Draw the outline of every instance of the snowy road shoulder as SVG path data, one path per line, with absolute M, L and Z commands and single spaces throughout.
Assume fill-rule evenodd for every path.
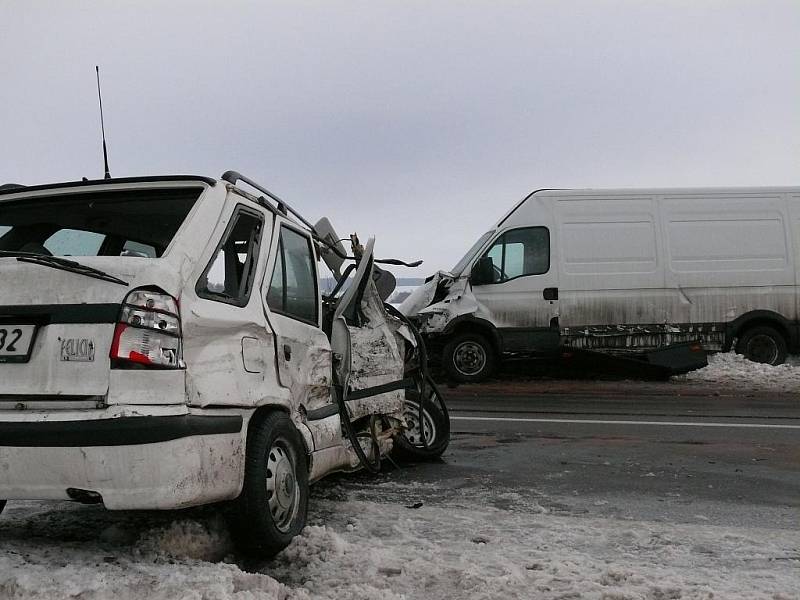
M 791 392 L 795 391 L 800 392 L 800 356 L 790 356 L 785 364 L 775 366 L 751 362 L 742 356 L 733 352 L 712 354 L 708 360 L 708 366 L 681 376 L 673 377 L 674 382 L 685 382 L 715 384 L 724 387 L 732 387 L 745 390 L 767 390 Z
M 229 562 L 230 544 L 223 523 L 212 512 L 182 513 L 108 513 L 99 508 L 66 504 L 12 503 L 0 520 L 0 597 L 12 599 L 160 599 L 237 600 L 315 598 L 347 599 L 444 598 L 597 598 L 604 599 L 665 598 L 788 599 L 800 597 L 800 539 L 795 531 L 659 523 L 549 514 L 536 503 L 507 492 L 508 508 L 480 507 L 480 498 L 452 498 L 414 508 L 414 500 L 425 496 L 423 487 L 387 482 L 360 486 L 357 493 L 342 485 L 325 486 L 312 503 L 311 526 L 274 561 L 252 574 Z

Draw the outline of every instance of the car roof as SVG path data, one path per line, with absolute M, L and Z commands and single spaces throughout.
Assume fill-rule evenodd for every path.
M 52 189 L 56 189 L 80 187 L 88 187 L 101 185 L 158 182 L 169 182 L 184 181 L 191 182 L 196 181 L 203 182 L 209 185 L 214 185 L 218 181 L 209 177 L 194 175 L 163 175 L 161 176 L 149 176 L 117 178 L 78 181 L 44 184 L 31 186 L 15 185 L 4 186 L 0 187 L 0 195 L 20 193 L 30 191 L 38 191 Z

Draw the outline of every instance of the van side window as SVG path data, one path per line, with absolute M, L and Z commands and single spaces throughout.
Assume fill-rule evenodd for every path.
M 211 261 L 207 267 L 196 288 L 199 297 L 244 307 L 249 300 L 258 258 L 258 252 L 263 226 L 263 218 L 254 212 L 238 209 L 235 213 L 227 230 Z
M 316 325 L 318 320 L 317 281 L 314 266 L 314 256 L 310 241 L 307 237 L 302 235 L 287 227 L 281 226 L 278 253 L 267 297 L 267 302 L 271 310 Z
M 485 255 L 492 259 L 494 266 L 495 283 L 499 283 L 522 276 L 543 274 L 549 271 L 550 261 L 550 247 L 549 230 L 545 227 L 532 227 L 511 230 L 504 233 L 499 237 Z

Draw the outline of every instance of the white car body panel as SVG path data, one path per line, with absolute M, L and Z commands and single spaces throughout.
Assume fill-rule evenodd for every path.
M 0 439 L 0 499 L 79 499 L 84 492 L 99 494 L 110 509 L 169 509 L 233 499 L 242 491 L 248 424 L 257 410 L 282 410 L 288 414 L 304 441 L 308 453 L 311 481 L 337 470 L 358 469 L 359 459 L 344 435 L 333 392 L 331 347 L 320 321 L 314 325 L 271 311 L 265 299 L 275 261 L 278 228 L 283 224 L 309 236 L 298 224 L 259 205 L 255 198 L 228 184 L 186 179 L 180 181 L 108 182 L 0 194 L 0 202 L 22 198 L 72 197 L 76 194 L 100 194 L 117 190 L 196 189 L 200 194 L 161 257 L 117 256 L 77 256 L 72 259 L 123 280 L 127 286 L 0 255 L 0 323 L 21 321 L 33 310 L 41 320 L 28 362 L 0 362 L 0 430 L 10 432 Z M 109 358 L 121 306 L 128 293 L 137 288 L 160 290 L 172 297 L 179 308 L 182 346 L 180 368 L 160 369 L 113 367 Z M 249 299 L 241 306 L 199 296 L 199 282 L 239 206 L 264 220 Z M 361 388 L 403 379 L 403 339 L 409 335 L 382 312 L 374 285 L 369 282 L 362 307 L 371 312 L 368 327 L 351 327 L 352 344 L 362 345 L 353 354 L 354 381 Z M 398 427 L 402 424 L 403 392 L 394 391 L 358 400 L 349 406 L 352 416 L 382 414 Z M 92 343 L 92 359 L 62 361 L 62 341 L 75 340 L 75 347 Z M 381 452 L 389 450 L 391 440 L 380 440 Z M 53 315 L 68 309 L 74 312 L 53 321 Z M 20 431 L 33 432 L 28 439 Z
M 221 435 L 196 435 L 155 443 L 128 445 L 56 447 L 0 447 L 0 488 L 5 499 L 70 500 L 67 489 L 90 490 L 101 495 L 104 505 L 110 509 L 172 509 L 232 499 L 238 495 L 242 482 L 245 440 L 240 432 Z M 98 414 L 85 411 L 60 413 L 57 420 L 62 423 L 82 421 L 132 419 L 151 416 L 179 416 L 192 414 L 186 406 L 181 407 L 111 408 Z M 35 412 L 16 412 L 2 417 L 7 422 L 53 421 L 52 414 Z M 253 411 L 239 411 L 245 418 Z

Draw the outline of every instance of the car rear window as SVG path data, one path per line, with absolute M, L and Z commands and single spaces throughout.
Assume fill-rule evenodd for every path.
M 28 252 L 59 256 L 131 256 L 143 258 L 159 258 L 172 240 L 202 191 L 200 187 L 115 191 L 26 198 L 0 201 L 0 250 Z

